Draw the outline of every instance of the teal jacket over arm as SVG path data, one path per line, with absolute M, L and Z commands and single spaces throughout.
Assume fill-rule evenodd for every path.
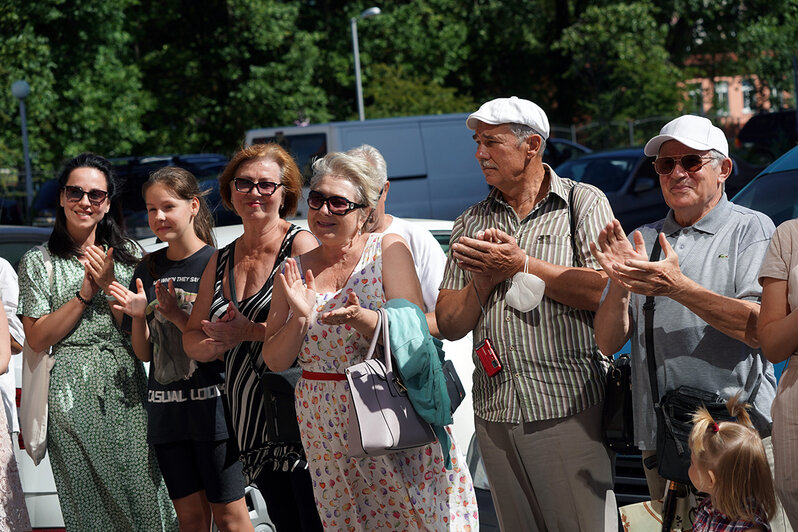
M 441 342 L 435 342 L 429 331 L 424 313 L 418 306 L 404 299 L 392 299 L 385 304 L 388 318 L 390 344 L 397 371 L 407 389 L 408 396 L 416 411 L 423 419 L 431 424 L 442 449 L 446 468 L 452 468 L 449 454 L 450 438 L 444 427 L 453 423 L 451 405 L 442 368 L 443 352 L 439 348 Z

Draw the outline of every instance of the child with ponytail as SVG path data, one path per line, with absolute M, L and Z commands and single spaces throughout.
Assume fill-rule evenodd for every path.
M 754 429 L 747 411 L 748 405 L 739 401 L 739 396 L 735 396 L 726 403 L 730 413 L 737 421 L 717 423 L 705 408 L 699 409 L 693 416 L 694 423 L 689 442 L 691 453 L 690 479 L 697 490 L 709 494 L 698 507 L 692 532 L 770 531 L 769 520 L 776 508 L 775 493 L 766 455 L 759 433 Z
M 178 167 L 167 166 L 153 173 L 143 187 L 150 228 L 168 246 L 145 257 L 135 270 L 130 289 L 116 282 L 110 288 L 118 303 L 114 306 L 129 316 L 122 325 L 131 333 L 131 342 L 136 356 L 143 361 L 151 361 L 148 385 L 148 441 L 153 447 L 182 531 L 209 531 L 212 519 L 221 532 L 253 530 L 244 498 L 245 484 L 237 446 L 228 433 L 220 387 L 224 381 L 224 363 L 218 360 L 200 363 L 188 358 L 182 347 L 182 335 L 198 292 L 200 278 L 215 250 L 212 232 L 212 217 L 193 174 Z

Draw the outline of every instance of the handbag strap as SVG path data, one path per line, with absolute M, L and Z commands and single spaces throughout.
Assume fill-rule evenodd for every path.
M 38 245 L 34 247 L 40 250 L 43 257 L 44 266 L 46 271 L 48 275 L 48 281 L 51 289 L 52 288 L 53 272 L 52 262 L 51 257 L 47 249 L 44 245 Z
M 576 182 L 570 189 L 568 200 L 569 223 L 570 231 L 570 239 L 573 257 L 573 264 L 576 268 L 580 266 L 579 253 L 576 241 L 576 222 L 574 198 L 575 198 L 575 191 L 578 185 Z
M 660 398 L 656 372 L 656 366 L 653 333 L 653 318 L 655 307 L 655 296 L 647 296 L 643 306 L 645 321 L 645 345 L 652 399 L 655 407 L 659 407 Z M 649 259 L 651 262 L 658 261 L 660 256 L 661 246 L 659 240 L 659 234 L 655 239 L 653 248 Z
M 384 308 L 377 309 L 378 319 L 376 327 L 369 345 L 369 348 L 364 360 L 373 358 L 377 350 L 378 339 L 381 333 L 383 342 L 383 346 L 384 362 L 387 372 L 392 372 L 392 361 L 390 343 L 388 319 L 387 313 Z

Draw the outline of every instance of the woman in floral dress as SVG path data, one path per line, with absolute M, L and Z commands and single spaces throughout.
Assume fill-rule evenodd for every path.
M 53 232 L 47 244 L 52 268 L 52 279 L 48 274 L 42 251 L 34 249 L 26 253 L 19 265 L 20 301 L 18 311 L 22 318 L 27 341 L 34 350 L 41 351 L 51 346 L 55 362 L 51 372 L 47 447 L 66 527 L 70 531 L 164 531 L 177 529 L 176 517 L 155 459 L 146 441 L 146 422 L 144 406 L 146 383 L 143 365 L 133 355 L 129 341 L 117 325 L 122 313 L 110 308 L 105 294 L 113 280 L 128 286 L 137 260 L 134 244 L 126 238 L 108 212 L 117 187 L 110 162 L 96 154 L 84 153 L 67 162 L 59 175 L 60 203 Z
M 277 276 L 262 354 L 268 366 L 276 371 L 289 367 L 297 357 L 304 372 L 296 388 L 296 405 L 302 440 L 311 471 L 317 507 L 325 530 L 450 530 L 465 531 L 478 529 L 477 507 L 471 479 L 454 446 L 450 450 L 453 468 L 446 470 L 439 443 L 377 457 L 350 458 L 348 446 L 349 392 L 344 369 L 363 360 L 378 319 L 377 309 L 391 298 L 403 298 L 422 306 L 421 290 L 407 243 L 397 234 L 363 234 L 362 228 L 380 195 L 371 173 L 376 170 L 361 158 L 334 152 L 315 162 L 309 197 L 308 226 L 320 242 L 320 247 L 286 262 L 284 273 Z

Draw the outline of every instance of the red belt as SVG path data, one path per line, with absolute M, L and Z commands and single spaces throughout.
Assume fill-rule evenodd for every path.
M 341 373 L 332 373 L 314 372 L 303 370 L 302 373 L 302 377 L 309 380 L 328 381 L 346 381 L 346 375 Z

